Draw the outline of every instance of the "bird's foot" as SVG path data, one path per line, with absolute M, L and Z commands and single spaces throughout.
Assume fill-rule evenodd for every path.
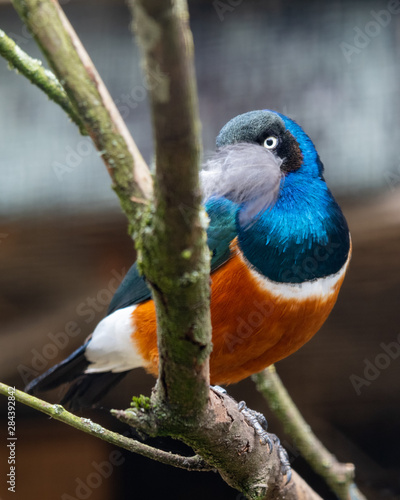
M 259 436 L 261 444 L 265 445 L 266 444 L 268 445 L 270 453 L 272 452 L 273 443 L 269 436 L 268 431 L 268 423 L 264 415 L 254 410 L 249 409 L 244 401 L 241 401 L 238 405 L 238 409 L 243 415 L 248 424 L 254 429 L 255 433 Z
M 268 423 L 264 415 L 254 410 L 249 409 L 244 401 L 241 401 L 238 405 L 238 409 L 243 415 L 248 424 L 254 429 L 255 433 L 259 436 L 261 444 L 268 445 L 270 454 L 272 451 L 274 446 L 278 446 L 278 454 L 281 465 L 281 471 L 282 475 L 286 476 L 286 485 L 291 481 L 292 473 L 289 458 L 287 453 L 281 444 L 279 438 L 273 434 L 268 434 Z
M 281 472 L 283 476 L 286 476 L 286 485 L 290 482 L 292 475 L 292 470 L 287 452 L 281 444 L 279 438 L 274 434 L 268 434 L 268 422 L 263 414 L 254 410 L 249 409 L 244 401 L 241 401 L 238 405 L 238 409 L 243 415 L 246 421 L 254 430 L 259 437 L 262 445 L 268 445 L 270 454 L 272 451 L 274 446 L 278 446 L 278 454 L 281 465 Z M 227 394 L 227 391 L 223 388 L 219 386 L 210 386 L 216 393 L 223 394 Z
M 292 475 L 292 471 L 288 454 L 284 447 L 281 444 L 279 438 L 275 435 L 273 435 L 274 444 L 278 447 L 278 455 L 280 460 L 281 466 L 281 472 L 283 476 L 286 476 L 286 485 L 290 482 Z
M 241 401 L 238 405 L 238 410 L 242 413 L 245 418 L 246 422 L 254 429 L 256 433 L 260 438 L 261 444 L 268 444 L 271 453 L 272 450 L 272 442 L 267 432 L 268 424 L 266 419 L 263 414 L 253 410 L 249 409 L 244 401 Z M 216 393 L 221 394 L 227 394 L 227 391 L 223 388 L 217 385 L 211 387 Z
M 211 390 L 212 388 L 216 393 L 223 394 L 227 394 L 227 392 L 223 387 L 216 385 L 215 386 L 211 386 Z

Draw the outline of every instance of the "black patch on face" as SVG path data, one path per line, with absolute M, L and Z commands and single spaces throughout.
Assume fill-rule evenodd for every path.
M 303 156 L 299 146 L 296 140 L 293 136 L 289 131 L 285 131 L 284 136 L 279 137 L 279 141 L 278 145 L 275 150 L 276 154 L 284 161 L 281 166 L 281 170 L 286 173 L 293 172 L 297 170 L 301 167 L 303 160 Z

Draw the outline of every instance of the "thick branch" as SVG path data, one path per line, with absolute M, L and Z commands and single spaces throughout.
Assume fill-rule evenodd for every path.
M 149 81 L 156 154 L 155 213 L 146 230 L 139 254 L 145 274 L 152 286 L 157 309 L 158 331 L 158 344 L 160 359 L 159 376 L 150 411 L 140 413 L 133 411 L 115 413 L 119 418 L 154 435 L 171 435 L 187 443 L 210 464 L 216 467 L 226 482 L 252 499 L 314 499 L 319 498 L 296 474 L 288 486 L 282 476 L 278 448 L 274 447 L 271 457 L 267 446 L 262 446 L 232 400 L 208 390 L 208 358 L 211 347 L 209 310 L 209 258 L 201 222 L 201 202 L 198 177 L 200 146 L 196 93 L 194 76 L 192 35 L 188 26 L 187 4 L 182 0 L 136 0 L 131 2 L 134 19 L 134 29 L 141 47 L 145 72 Z M 163 75 L 157 82 L 152 81 L 152 75 Z
M 68 425 L 93 436 L 101 439 L 109 443 L 165 464 L 192 471 L 209 471 L 213 469 L 198 456 L 186 457 L 174 454 L 157 449 L 135 440 L 124 436 L 109 430 L 95 423 L 89 419 L 78 417 L 67 411 L 60 405 L 48 403 L 42 400 L 18 390 L 0 382 L 0 394 L 7 396 L 12 396 L 16 400 Z
M 345 464 L 338 462 L 335 456 L 328 451 L 313 433 L 311 429 L 302 416 L 279 378 L 274 366 L 270 367 L 252 377 L 258 389 L 267 400 L 271 409 L 283 423 L 285 431 L 293 438 L 299 451 L 315 471 L 323 477 L 327 483 L 341 500 L 365 500 L 364 496 L 357 488 L 353 482 L 354 476 L 354 464 Z
M 83 135 L 87 135 L 86 130 L 78 114 L 74 108 L 64 89 L 55 76 L 51 71 L 44 68 L 41 61 L 33 58 L 27 54 L 10 38 L 0 29 L 0 55 L 4 57 L 10 64 L 10 69 L 15 68 L 22 74 L 32 83 L 42 90 L 46 95 L 60 106 L 68 114 L 71 119 L 79 128 Z
M 134 19 L 134 29 L 141 48 L 145 73 L 149 81 L 150 95 L 156 154 L 155 211 L 150 228 L 146 231 L 140 255 L 145 274 L 152 286 L 156 304 L 159 333 L 158 342 L 160 362 L 156 397 L 173 408 L 176 415 L 192 417 L 204 410 L 208 397 L 209 367 L 209 356 L 211 349 L 211 331 L 209 311 L 209 251 L 206 244 L 198 175 L 199 169 L 200 147 L 199 121 L 193 58 L 193 40 L 188 24 L 187 4 L 182 0 L 136 0 L 131 3 Z M 153 75 L 159 75 L 157 81 L 153 81 Z
M 113 186 L 120 199 L 121 204 L 131 224 L 135 221 L 137 210 L 137 202 L 142 203 L 151 196 L 152 184 L 149 171 L 129 132 L 98 73 L 76 34 L 57 2 L 50 0 L 13 0 L 13 5 L 22 19 L 34 36 L 52 68 L 81 117 L 87 131 L 92 138 L 106 165 L 113 181 Z
M 271 451 L 269 446 L 260 443 L 260 439 L 255 433 L 253 428 L 246 422 L 235 401 L 226 394 L 211 390 L 209 394 L 209 403 L 207 409 L 198 421 L 198 427 L 195 428 L 183 420 L 173 427 L 170 422 L 165 420 L 162 412 L 156 407 L 151 407 L 145 411 L 130 410 L 122 411 L 113 411 L 114 415 L 122 421 L 151 435 L 168 435 L 178 438 L 190 446 L 212 466 L 216 468 L 226 482 L 240 491 L 250 499 L 257 500 L 322 500 L 293 470 L 292 478 L 288 484 L 286 476 L 282 475 L 278 444 L 274 444 Z M 275 439 L 275 435 L 269 434 L 271 441 Z

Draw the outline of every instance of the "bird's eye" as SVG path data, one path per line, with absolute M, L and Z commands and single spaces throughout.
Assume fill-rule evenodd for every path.
M 263 144 L 266 149 L 275 149 L 278 144 L 278 138 L 274 136 L 270 136 L 265 139 Z

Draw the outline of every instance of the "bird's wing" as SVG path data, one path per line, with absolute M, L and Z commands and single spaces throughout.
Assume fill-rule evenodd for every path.
M 230 257 L 230 245 L 232 241 L 237 235 L 236 215 L 239 208 L 237 204 L 224 197 L 214 197 L 209 199 L 205 206 L 209 219 L 209 225 L 207 231 L 207 241 L 211 254 L 211 272 L 212 272 L 226 262 Z
M 143 276 L 140 275 L 136 261 L 131 267 L 125 276 L 114 295 L 109 305 L 107 315 L 111 314 L 117 310 L 120 309 L 143 302 L 151 298 L 151 292 Z
M 208 245 L 212 254 L 211 263 L 211 272 L 212 272 L 226 262 L 230 257 L 230 244 L 237 235 L 236 222 L 236 213 L 238 209 L 238 205 L 231 201 L 223 197 L 209 199 L 205 206 L 210 221 L 207 233 L 208 240 Z M 151 292 L 143 276 L 141 276 L 138 270 L 136 261 L 125 276 L 110 303 L 107 314 L 110 315 L 116 310 L 141 303 L 151 298 Z

